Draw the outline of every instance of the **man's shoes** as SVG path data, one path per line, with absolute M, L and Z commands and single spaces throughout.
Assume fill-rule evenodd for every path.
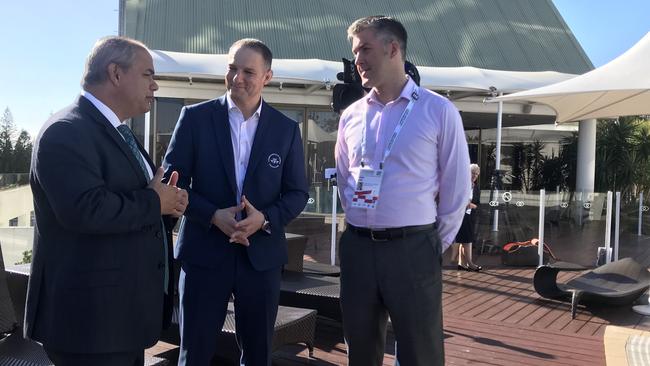
M 459 270 L 472 271 L 468 266 L 457 265 L 457 269 Z

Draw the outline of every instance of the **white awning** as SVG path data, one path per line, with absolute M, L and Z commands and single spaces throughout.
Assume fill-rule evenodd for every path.
M 646 115 L 650 113 L 650 31 L 635 45 L 619 57 L 604 65 L 587 73 L 565 81 L 535 89 L 512 94 L 492 99 L 489 101 L 526 101 L 546 104 L 555 110 L 557 115 L 556 120 L 560 122 L 631 115 Z
M 487 94 L 492 86 L 499 92 L 508 93 L 535 88 L 565 80 L 575 77 L 575 75 L 549 71 L 543 72 L 523 72 L 492 70 L 469 67 L 418 67 L 422 86 L 432 90 L 467 91 L 474 91 Z M 223 54 L 216 55 L 184 53 L 156 50 L 151 51 L 157 75 L 188 78 L 193 77 L 211 78 L 223 81 L 227 66 L 227 55 Z M 321 85 L 342 83 L 335 76 L 344 69 L 342 62 L 338 62 L 315 59 L 275 59 L 273 62 L 274 82 L 295 83 L 307 85 Z

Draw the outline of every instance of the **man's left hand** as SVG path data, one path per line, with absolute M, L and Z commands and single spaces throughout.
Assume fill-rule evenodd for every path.
M 231 243 L 238 243 L 247 246 L 251 245 L 247 238 L 259 230 L 260 230 L 265 220 L 264 215 L 258 210 L 247 200 L 245 196 L 242 196 L 242 200 L 247 217 L 243 220 L 238 222 L 235 226 L 235 232 L 231 235 L 230 240 Z

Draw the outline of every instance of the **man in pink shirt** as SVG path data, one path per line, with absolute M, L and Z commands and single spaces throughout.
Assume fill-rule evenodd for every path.
M 444 365 L 441 299 L 441 253 L 452 243 L 461 223 L 470 192 L 469 179 L 469 155 L 460 115 L 452 103 L 444 97 L 419 86 L 404 73 L 407 34 L 402 24 L 393 18 L 382 16 L 372 16 L 356 20 L 347 30 L 363 87 L 373 89 L 367 95 L 348 107 L 341 115 L 335 153 L 341 202 L 346 213 L 347 228 L 340 240 L 341 298 L 344 330 L 350 366 L 382 365 L 387 320 L 390 315 L 398 346 L 397 358 L 402 365 Z

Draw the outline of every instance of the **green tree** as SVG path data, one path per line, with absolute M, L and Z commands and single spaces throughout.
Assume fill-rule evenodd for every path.
M 0 173 L 10 173 L 13 167 L 13 146 L 12 141 L 15 130 L 13 118 L 8 106 L 0 119 Z
M 634 150 L 633 165 L 634 163 L 634 173 L 635 193 L 642 191 L 647 193 L 650 189 L 650 121 L 639 119 L 636 121 L 638 125 L 636 133 L 633 138 Z
M 563 162 L 560 156 L 552 156 L 545 158 L 541 168 L 541 173 L 539 176 L 539 182 L 542 186 L 539 188 L 543 188 L 549 191 L 554 191 L 558 185 L 561 189 L 565 187 L 565 179 L 562 168 Z
M 13 154 L 13 167 L 12 171 L 18 173 L 25 173 L 29 172 L 31 159 L 32 147 L 32 143 L 31 138 L 29 134 L 26 130 L 21 130 L 21 131 L 14 145 Z
M 560 152 L 559 156 L 561 163 L 560 165 L 563 177 L 563 184 L 560 186 L 564 189 L 567 189 L 572 192 L 576 189 L 577 162 L 578 140 L 578 132 L 574 132 L 569 136 L 565 137 L 560 140 Z
M 595 184 L 595 190 L 600 192 L 609 191 L 619 191 L 624 195 L 631 193 L 635 182 L 635 167 L 634 162 L 636 146 L 635 141 L 635 136 L 637 133 L 638 122 L 635 118 L 627 117 L 622 117 L 615 123 L 603 120 L 598 121 L 597 130 L 597 138 Z
M 524 163 L 525 147 L 523 143 L 514 143 L 512 147 L 511 161 L 512 173 L 512 184 L 511 189 L 516 190 L 521 190 L 523 187 L 523 182 L 525 179 L 523 175 L 524 168 Z
M 545 144 L 539 140 L 535 139 L 532 144 L 526 145 L 526 153 L 527 167 L 526 171 L 528 175 L 528 180 L 529 184 L 526 188 L 529 190 L 538 190 L 543 188 L 542 175 L 542 170 L 544 165 L 545 159 L 543 152 Z

